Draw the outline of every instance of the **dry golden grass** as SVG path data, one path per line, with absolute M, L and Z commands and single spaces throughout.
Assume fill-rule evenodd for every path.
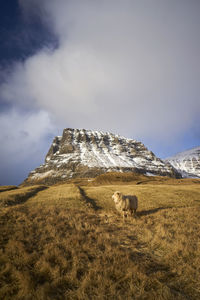
M 199 217 L 200 213 L 200 188 L 199 181 L 187 183 L 161 181 L 138 184 L 134 183 L 112 184 L 92 186 L 84 181 L 82 186 L 75 184 L 65 184 L 53 186 L 34 195 L 21 204 L 1 208 L 0 216 L 0 299 L 16 299 L 23 300 L 36 299 L 40 300 L 53 299 L 168 299 L 200 299 L 200 233 Z M 139 207 L 137 217 L 132 219 L 127 219 L 124 224 L 122 218 L 116 211 L 110 196 L 116 190 L 120 190 L 126 194 L 136 194 L 139 199 Z
M 198 206 L 200 205 L 200 184 L 175 185 L 159 184 L 157 185 L 149 183 L 144 185 L 130 184 L 126 185 L 126 184 L 120 186 L 115 184 L 111 185 L 91 186 L 84 187 L 85 191 L 89 197 L 95 200 L 98 205 L 103 207 L 107 211 L 113 210 L 114 204 L 111 197 L 115 190 L 119 190 L 125 194 L 135 194 L 139 199 L 139 211 L 143 211 L 147 210 L 163 208 L 179 207 Z
M 81 201 L 81 198 L 79 190 L 77 186 L 73 184 L 62 184 L 60 185 L 56 185 L 52 186 L 33 197 L 29 200 L 28 205 L 32 207 L 36 205 L 41 208 L 46 207 L 54 207 L 52 208 L 59 207 L 64 209 L 68 209 L 73 208 L 73 209 L 81 207 L 83 208 L 86 207 L 84 201 Z
M 46 186 L 38 185 L 39 186 L 25 187 L 16 189 L 12 189 L 12 187 L 10 190 L 8 189 L 0 194 L 0 207 L 2 206 L 4 207 L 18 204 L 23 203 L 28 199 L 33 196 L 37 194 L 38 192 L 47 188 Z
M 19 188 L 18 187 L 13 185 L 14 186 L 9 185 L 11 186 L 0 186 L 0 192 L 3 192 L 15 189 Z
M 106 185 L 115 184 L 119 185 L 130 184 L 147 184 L 151 183 L 156 185 L 165 183 L 169 185 L 173 184 L 178 185 L 178 184 L 182 185 L 190 184 L 188 185 L 195 184 L 200 184 L 200 179 L 177 179 L 168 177 L 158 176 L 146 176 L 142 174 L 135 173 L 129 172 L 125 173 L 110 172 L 103 174 L 89 180 L 89 185 L 93 186 L 100 185 Z M 78 179 L 78 184 L 85 184 L 85 180 L 84 179 L 81 183 L 81 179 Z
M 132 182 L 136 182 L 141 181 L 148 180 L 151 178 L 141 174 L 135 173 L 130 172 L 124 173 L 108 172 L 98 176 L 96 178 L 92 179 L 90 185 L 94 186 L 95 185 L 108 184 L 112 184 L 116 183 L 120 185 L 125 183 L 127 184 Z

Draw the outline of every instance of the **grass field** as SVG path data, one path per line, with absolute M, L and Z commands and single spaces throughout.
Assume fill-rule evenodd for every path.
M 140 175 L 126 178 L 119 174 L 115 175 L 109 174 L 90 181 L 84 180 L 75 180 L 68 183 L 46 187 L 42 186 L 22 187 L 10 190 L 7 186 L 0 194 L 0 299 L 44 300 L 49 299 L 174 299 L 200 299 L 200 180 L 179 180 L 156 177 L 147 177 Z M 116 211 L 111 196 L 116 189 L 126 194 L 137 194 L 139 201 L 137 216 L 124 222 L 122 218 Z

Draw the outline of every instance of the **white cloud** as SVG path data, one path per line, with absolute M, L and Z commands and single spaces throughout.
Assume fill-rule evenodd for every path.
M 192 1 L 193 5 L 187 1 L 169 1 L 165 2 L 149 1 L 112 0 L 108 1 L 87 0 L 83 1 L 62 0 L 54 1 L 30 1 L 21 0 L 20 2 L 24 9 L 24 13 L 30 16 L 33 9 L 38 5 L 40 16 L 48 22 L 59 38 L 59 46 L 56 50 L 43 49 L 30 58 L 22 65 L 18 64 L 14 70 L 12 76 L 2 88 L 1 96 L 6 100 L 22 106 L 26 106 L 44 110 L 53 115 L 58 125 L 64 127 L 69 126 L 73 127 L 108 130 L 138 139 L 147 137 L 161 141 L 165 140 L 168 142 L 176 139 L 197 122 L 200 111 L 199 101 L 200 87 L 198 80 L 200 73 L 199 3 Z
M 46 146 L 47 137 L 51 132 L 55 130 L 49 117 L 47 113 L 43 111 L 28 113 L 23 112 L 13 109 L 12 110 L 0 115 L 0 126 L 1 130 L 0 141 L 1 146 L 0 151 L 1 161 L 9 165 L 18 164 L 28 160 L 30 164 L 38 160 L 44 159 L 44 149 Z

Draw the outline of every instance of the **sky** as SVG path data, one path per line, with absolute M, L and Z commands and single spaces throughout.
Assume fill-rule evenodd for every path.
M 106 131 L 132 138 L 142 142 L 159 157 L 165 158 L 180 152 L 200 145 L 200 16 L 200 0 L 194 0 L 65 0 L 2 0 L 0 6 L 0 154 L 0 185 L 19 184 L 25 179 L 30 171 L 42 164 L 54 136 L 61 135 L 64 128 L 81 128 Z

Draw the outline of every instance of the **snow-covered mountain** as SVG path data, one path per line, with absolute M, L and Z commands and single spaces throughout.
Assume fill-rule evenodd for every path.
M 163 161 L 165 161 L 170 163 L 173 167 L 177 169 L 177 171 L 181 173 L 183 177 L 194 177 L 200 178 L 200 146 L 189 150 L 182 152 L 179 153 L 174 156 L 168 158 Z
M 149 175 L 160 175 L 165 176 L 180 177 L 180 174 L 169 164 L 164 162 L 158 158 L 140 142 L 109 133 L 105 133 L 100 131 L 95 131 L 80 129 L 74 129 L 68 128 L 63 131 L 63 136 L 55 137 L 51 146 L 46 156 L 45 163 L 31 172 L 25 182 L 26 184 L 30 184 L 38 182 L 45 183 L 53 183 L 75 177 L 95 177 L 103 173 L 111 171 L 124 172 L 138 172 Z

